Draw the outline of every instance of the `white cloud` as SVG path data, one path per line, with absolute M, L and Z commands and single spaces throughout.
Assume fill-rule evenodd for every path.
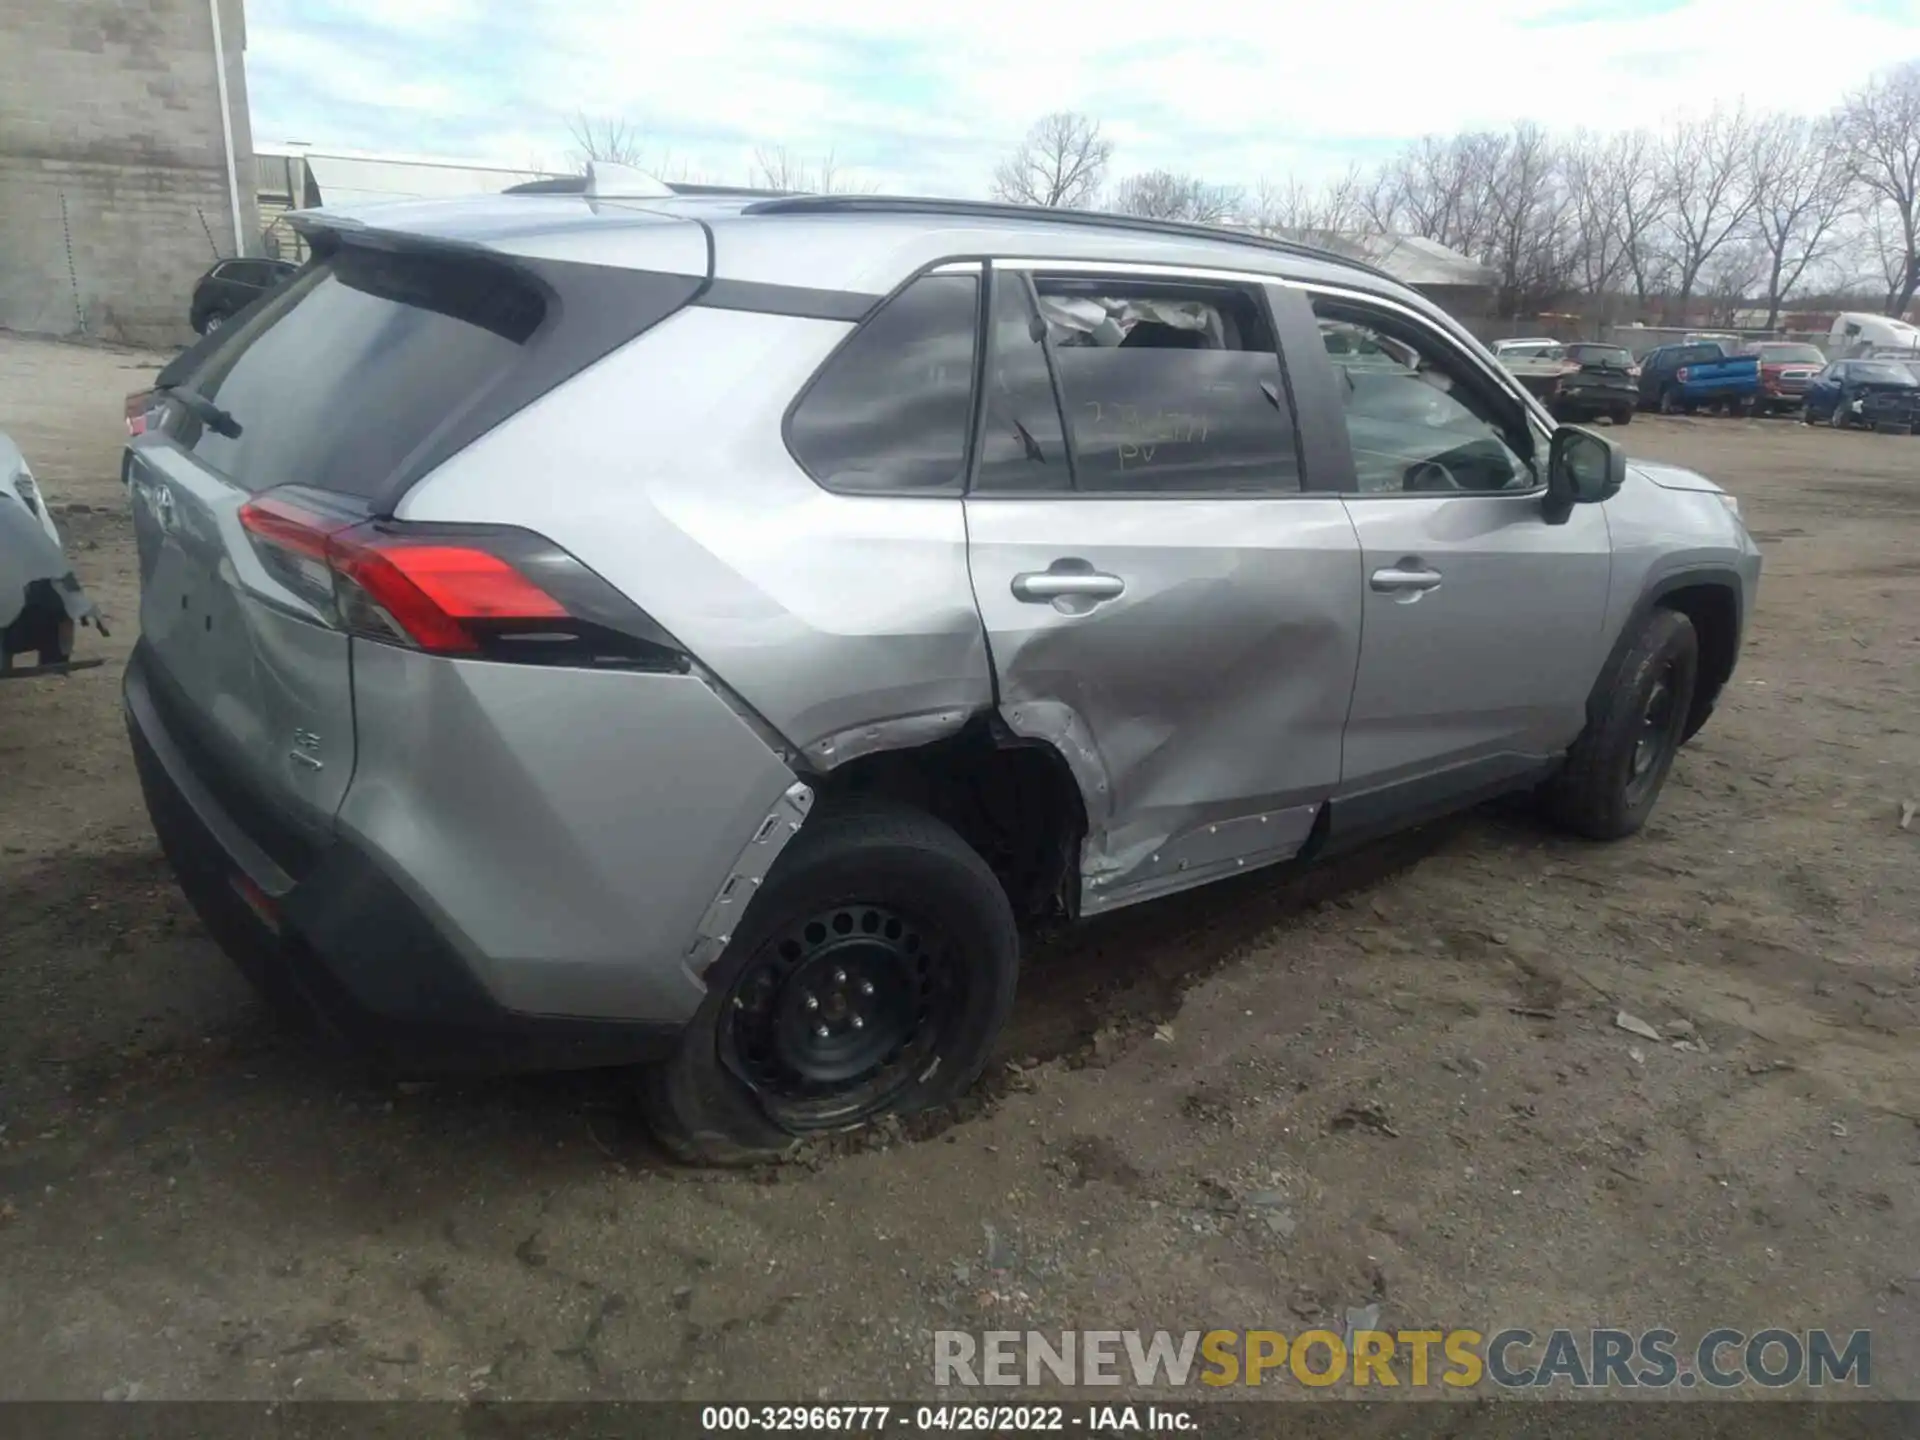
M 1108 123 L 1120 172 L 1164 165 L 1246 183 L 1263 174 L 1331 171 L 1416 135 L 1536 119 L 1551 125 L 1620 128 L 1724 102 L 1811 112 L 1827 107 L 1868 68 L 1920 52 L 1920 2 L 1807 8 L 1803 0 L 1585 0 L 1489 0 L 1451 6 L 1388 0 L 1255 8 L 1240 0 L 1036 4 L 1031 0 L 979 0 L 969 6 L 915 7 L 892 0 L 840 0 L 808 9 L 783 0 L 711 0 L 675 8 L 575 0 L 255 0 L 249 59 L 256 133 L 327 142 L 337 130 L 361 144 L 473 154 L 507 143 L 524 147 L 497 159 L 566 149 L 565 119 L 575 112 L 633 120 L 682 165 L 740 179 L 754 143 L 782 143 L 809 155 L 829 150 L 885 188 L 981 192 L 994 161 L 1037 114 L 1080 108 Z

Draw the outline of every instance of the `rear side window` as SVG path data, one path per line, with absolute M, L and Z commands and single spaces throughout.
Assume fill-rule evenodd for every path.
M 874 314 L 828 359 L 789 416 L 786 437 L 793 456 L 820 485 L 836 492 L 863 494 L 959 494 L 964 484 L 979 315 L 979 277 L 972 275 L 930 275 L 917 279 Z
M 1129 494 L 1295 493 L 1301 486 L 1292 412 L 1271 327 L 1257 295 L 1240 287 L 1187 282 L 1037 277 L 1035 284 L 1071 440 L 1075 489 L 1082 492 Z
M 239 436 L 220 435 L 190 417 L 176 423 L 175 437 L 209 465 L 249 491 L 294 482 L 371 499 L 382 496 L 401 464 L 453 421 L 511 367 L 544 316 L 545 301 L 536 287 L 504 267 L 462 257 L 384 252 L 347 246 L 297 276 L 243 323 L 220 332 L 224 338 L 184 382 L 233 415 Z

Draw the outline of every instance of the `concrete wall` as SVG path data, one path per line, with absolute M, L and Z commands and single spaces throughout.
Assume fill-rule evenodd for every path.
M 0 0 L 0 329 L 161 345 L 190 340 L 187 315 L 192 284 L 217 256 L 239 254 L 231 215 L 208 0 Z M 245 81 L 243 0 L 220 0 L 246 252 L 259 251 Z

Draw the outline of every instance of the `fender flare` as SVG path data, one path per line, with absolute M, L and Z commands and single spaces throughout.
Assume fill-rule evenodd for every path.
M 1708 563 L 1664 573 L 1644 588 L 1619 629 L 1585 704 L 1588 724 L 1597 723 L 1604 700 L 1616 682 L 1634 635 L 1666 597 L 1683 589 L 1714 586 L 1727 590 L 1733 599 L 1735 618 L 1733 656 L 1737 659 L 1745 623 L 1742 586 L 1739 574 L 1731 565 Z M 1697 732 L 1711 710 L 1720 686 L 1716 684 L 1712 690 L 1696 695 L 1694 711 L 1685 738 Z

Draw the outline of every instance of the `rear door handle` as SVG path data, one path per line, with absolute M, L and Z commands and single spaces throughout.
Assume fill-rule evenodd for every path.
M 1049 570 L 1016 574 L 1011 583 L 1012 594 L 1022 602 L 1047 603 L 1060 598 L 1081 597 L 1096 599 L 1117 598 L 1125 592 L 1125 582 L 1121 577 L 1100 572 Z
M 1400 565 L 1378 569 L 1370 577 L 1371 588 L 1377 592 L 1416 595 L 1435 589 L 1441 584 L 1443 577 L 1439 572 L 1402 562 Z

